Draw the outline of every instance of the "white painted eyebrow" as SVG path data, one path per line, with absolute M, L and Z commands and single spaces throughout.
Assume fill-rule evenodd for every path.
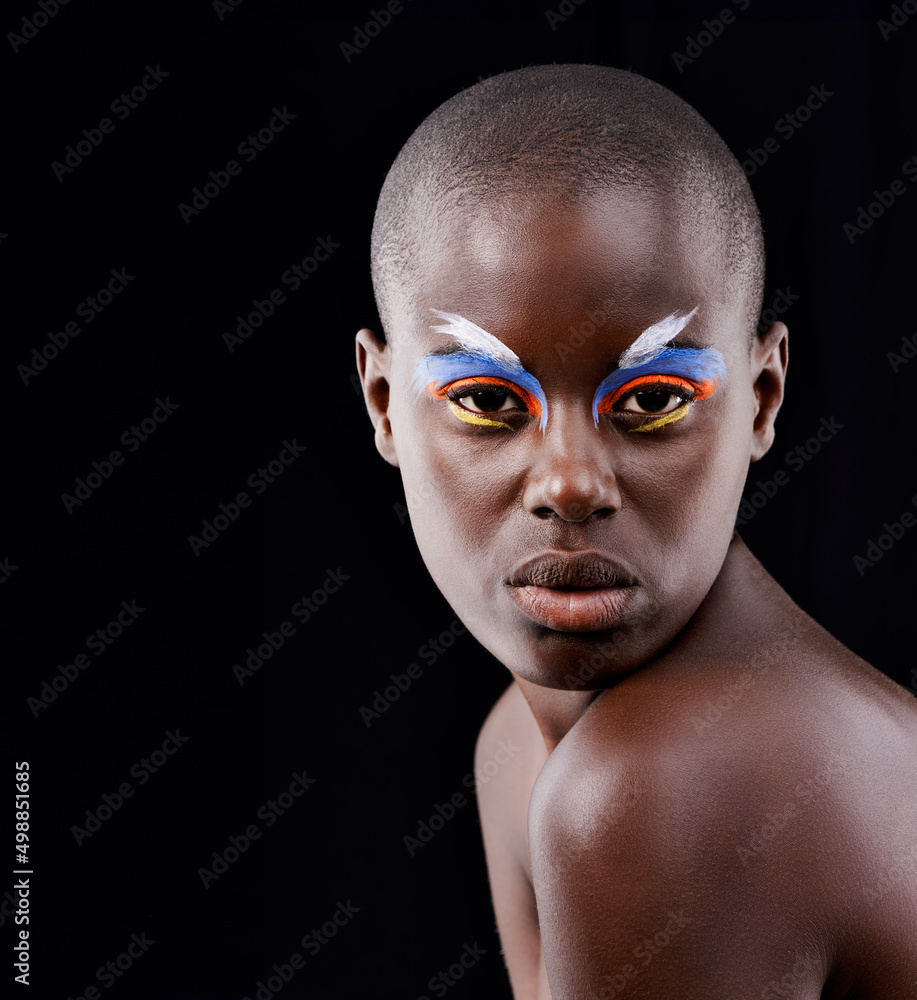
M 519 357 L 497 338 L 469 320 L 457 314 L 430 309 L 437 316 L 447 322 L 432 326 L 433 330 L 450 336 L 467 350 L 488 355 L 510 363 L 521 364 Z
M 680 316 L 676 311 L 643 331 L 634 343 L 619 356 L 618 368 L 630 368 L 645 364 L 653 360 L 665 350 L 667 344 L 684 329 L 700 308 L 696 306 L 690 313 Z

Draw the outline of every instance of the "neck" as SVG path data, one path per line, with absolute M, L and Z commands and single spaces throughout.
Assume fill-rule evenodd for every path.
M 521 690 L 536 720 L 549 753 L 553 752 L 560 741 L 582 716 L 591 702 L 600 695 L 602 691 L 568 691 L 543 687 L 514 674 L 512 675 Z

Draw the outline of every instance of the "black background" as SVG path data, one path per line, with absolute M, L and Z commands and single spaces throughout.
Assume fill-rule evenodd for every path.
M 450 628 L 455 616 L 431 584 L 400 513 L 400 478 L 378 457 L 353 375 L 353 333 L 376 323 L 367 252 L 376 195 L 394 155 L 423 117 L 456 91 L 498 71 L 544 62 L 595 62 L 631 68 L 669 86 L 701 111 L 743 160 L 772 136 L 780 146 L 750 177 L 765 223 L 769 265 L 765 306 L 788 289 L 792 353 L 787 397 L 773 453 L 751 471 L 748 496 L 781 469 L 790 477 L 742 529 L 749 544 L 798 603 L 852 649 L 907 687 L 916 681 L 910 647 L 916 530 L 911 530 L 872 566 L 853 562 L 913 505 L 913 390 L 917 361 L 894 369 L 887 356 L 912 334 L 914 184 L 901 168 L 917 152 L 914 107 L 917 16 L 882 35 L 892 4 L 811 4 L 791 15 L 770 4 L 551 3 L 567 19 L 550 23 L 541 4 L 411 2 L 348 60 L 341 50 L 384 4 L 132 4 L 69 2 L 17 50 L 5 40 L 5 193 L 0 254 L 6 280 L 3 371 L 8 453 L 2 549 L 10 745 L 6 786 L 12 803 L 14 761 L 29 760 L 32 774 L 31 980 L 41 997 L 77 997 L 94 984 L 105 997 L 244 998 L 297 951 L 307 962 L 282 989 L 282 997 L 439 996 L 428 983 L 475 943 L 486 953 L 448 995 L 509 997 L 490 905 L 473 797 L 412 857 L 403 840 L 466 784 L 476 731 L 509 675 L 466 634 L 433 662 L 426 643 Z M 297 632 L 242 685 L 232 669 L 286 620 Z M 277 287 L 287 300 L 232 352 L 223 336 Z M 205 888 L 199 871 L 255 821 L 263 836 Z M 259 496 L 246 480 L 294 438 L 307 450 Z M 188 541 L 242 490 L 253 503 L 196 555 Z M 118 439 L 167 396 L 179 407 L 133 454 Z M 187 223 L 178 209 L 234 158 L 243 170 Z M 136 276 L 89 325 L 75 309 L 108 282 L 112 267 Z M 302 771 L 316 782 L 268 829 L 256 814 Z M 59 181 L 52 166 L 107 116 L 116 129 Z M 69 513 L 63 498 L 117 447 L 126 461 Z M 311 255 L 319 237 L 339 245 L 295 293 L 281 283 L 282 272 Z M 146 609 L 97 657 L 85 638 L 117 617 L 122 600 Z M 130 771 L 177 729 L 189 739 L 143 786 Z M 108 988 L 95 975 L 141 933 L 156 942 Z M 296 116 L 250 164 L 236 147 L 269 123 L 277 107 Z M 73 831 L 127 780 L 135 793 L 80 845 Z M 82 331 L 39 372 L 24 378 L 21 367 L 72 319 Z M 305 624 L 290 612 L 297 599 L 322 587 L 330 570 L 348 579 Z M 169 73 L 123 121 L 109 105 L 144 79 L 148 65 Z M 91 664 L 42 710 L 30 701 L 81 651 Z M 376 719 L 359 712 L 413 662 L 423 671 Z M 899 178 L 907 190 L 859 235 L 843 228 Z M 314 956 L 300 942 L 348 902 L 358 910 Z M 789 139 L 776 128 L 816 87 L 832 95 Z M 798 470 L 786 455 L 814 435 L 823 419 L 843 428 Z M 673 60 L 726 7 L 736 16 L 689 64 Z M 3 977 L 12 981 L 13 920 L 2 906 Z M 24 1 L 4 14 L 4 33 L 42 9 Z M 14 868 L 12 805 L 2 828 L 9 872 Z

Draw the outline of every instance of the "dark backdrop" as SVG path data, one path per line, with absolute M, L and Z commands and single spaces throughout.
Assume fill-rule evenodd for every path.
M 767 308 L 780 308 L 793 333 L 789 391 L 773 453 L 750 473 L 745 538 L 791 595 L 847 645 L 905 686 L 913 684 L 914 555 L 913 387 L 917 374 L 911 305 L 917 140 L 913 113 L 917 19 L 890 4 L 812 4 L 790 15 L 758 0 L 701 4 L 408 2 L 385 22 L 384 4 L 208 3 L 19 3 L 4 14 L 6 188 L 0 246 L 6 283 L 3 375 L 8 449 L 0 593 L 5 606 L 10 800 L 17 760 L 31 763 L 31 981 L 45 997 L 105 996 L 190 998 L 323 997 L 509 996 L 494 925 L 469 774 L 475 733 L 508 674 L 466 634 L 429 580 L 402 515 L 399 476 L 377 456 L 353 372 L 353 333 L 376 322 L 367 251 L 375 198 L 389 164 L 415 125 L 444 99 L 483 76 L 527 64 L 573 60 L 629 67 L 669 86 L 700 110 L 746 163 L 764 218 L 768 248 Z M 457 792 L 462 803 L 421 848 L 405 844 Z M 429 982 L 476 948 L 477 961 L 453 987 Z M 0 907 L 3 948 L 9 963 L 15 928 L 8 894 Z M 283 276 L 296 263 L 307 277 L 296 290 Z M 12 813 L 2 833 L 14 869 Z M 246 139 L 267 128 L 261 150 Z

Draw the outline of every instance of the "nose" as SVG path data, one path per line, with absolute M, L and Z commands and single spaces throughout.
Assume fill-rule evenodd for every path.
M 574 411 L 556 404 L 552 408 L 544 435 L 532 446 L 537 450 L 532 459 L 523 494 L 523 503 L 528 511 L 542 519 L 558 518 L 571 523 L 610 517 L 621 508 L 619 485 L 614 470 L 614 450 L 606 436 L 596 429 L 591 413 Z

